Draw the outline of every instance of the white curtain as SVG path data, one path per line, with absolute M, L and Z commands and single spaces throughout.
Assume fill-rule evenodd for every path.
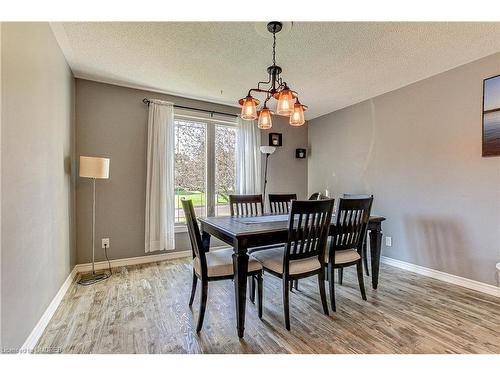
M 237 190 L 239 194 L 257 194 L 261 192 L 261 174 L 260 131 L 255 122 L 241 119 L 239 116 L 238 119 L 237 159 Z
M 175 136 L 173 103 L 152 99 L 149 105 L 147 154 L 146 206 L 145 215 L 145 252 L 174 249 L 175 245 L 174 234 L 175 205 L 174 196 L 174 140 Z

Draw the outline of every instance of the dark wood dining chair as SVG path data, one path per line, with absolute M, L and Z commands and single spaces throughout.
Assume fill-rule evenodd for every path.
M 373 194 L 361 194 L 344 193 L 341 197 L 345 199 L 360 199 L 373 198 Z
M 270 213 L 283 214 L 288 214 L 290 210 L 291 200 L 297 200 L 297 194 L 268 194 L 270 209 Z
M 324 314 L 328 315 L 328 310 L 325 289 L 325 267 L 324 262 L 326 245 L 331 219 L 334 199 L 317 201 L 292 201 L 288 225 L 288 237 L 286 245 L 259 251 L 254 253 L 255 258 L 260 262 L 267 273 L 282 279 L 284 316 L 286 329 L 290 331 L 289 304 L 289 285 L 294 280 L 317 275 L 321 300 Z
M 319 192 L 315 192 L 310 196 L 308 200 L 319 200 L 330 199 L 330 198 L 326 196 Z
M 264 212 L 263 200 L 261 194 L 249 195 L 239 195 L 231 194 L 230 196 L 229 194 L 230 212 L 231 216 L 251 216 L 262 215 Z
M 234 252 L 232 248 L 221 249 L 213 251 L 209 251 L 208 241 L 202 239 L 191 200 L 181 199 L 182 204 L 188 229 L 192 249 L 193 263 L 193 275 L 191 295 L 188 306 L 192 306 L 195 296 L 198 278 L 202 285 L 200 301 L 200 309 L 196 331 L 199 332 L 202 328 L 207 301 L 208 291 L 208 283 L 212 281 L 234 279 L 233 264 L 232 256 Z M 263 292 L 262 271 L 262 267 L 260 263 L 250 255 L 248 266 L 248 275 L 253 279 L 257 279 L 258 289 L 258 313 L 260 319 L 262 316 L 262 296 Z
M 319 192 L 315 192 L 310 196 L 308 200 L 320 200 L 331 199 Z M 290 289 L 291 291 L 294 287 L 297 291 L 298 289 L 298 279 L 291 283 L 290 285 Z
M 233 194 L 229 195 L 230 209 L 230 216 L 256 216 L 264 214 L 264 210 L 263 199 L 261 194 L 255 194 L 251 195 L 247 194 L 238 195 Z M 254 277 L 249 280 L 250 284 L 250 300 L 253 302 L 255 298 L 255 293 L 256 281 Z M 258 251 L 264 248 L 270 248 L 268 247 L 258 247 L 254 248 L 248 249 L 248 253 L 250 254 L 256 251 Z
M 364 267 L 365 272 L 367 276 L 370 276 L 368 261 L 368 257 L 367 244 L 368 240 L 367 235 L 364 240 L 363 244 L 361 256 L 362 256 Z M 341 198 L 350 199 L 356 199 L 373 198 L 373 194 L 358 194 L 344 193 Z M 343 268 L 339 269 L 339 283 L 342 284 L 343 280 Z
M 329 248 L 324 260 L 328 270 L 329 292 L 332 311 L 336 311 L 335 297 L 334 276 L 334 270 L 356 265 L 359 286 L 363 300 L 366 300 L 366 296 L 363 277 L 363 265 L 361 255 L 362 248 L 366 235 L 370 214 L 373 198 L 350 199 L 340 198 L 338 204 L 336 215 L 335 230 L 329 241 Z

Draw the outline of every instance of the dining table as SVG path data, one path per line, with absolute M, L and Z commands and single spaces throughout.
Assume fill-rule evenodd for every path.
M 203 243 L 209 248 L 211 235 L 212 236 L 233 247 L 234 252 L 232 256 L 233 261 L 234 275 L 235 301 L 238 337 L 243 338 L 245 321 L 247 277 L 249 254 L 249 249 L 286 243 L 288 236 L 288 215 L 278 214 L 265 214 L 257 216 L 220 216 L 200 218 Z M 382 233 L 382 223 L 386 217 L 378 216 L 370 216 L 368 226 L 372 279 L 372 287 L 376 290 L 378 286 Z M 332 221 L 330 228 L 330 235 L 334 233 L 336 224 Z

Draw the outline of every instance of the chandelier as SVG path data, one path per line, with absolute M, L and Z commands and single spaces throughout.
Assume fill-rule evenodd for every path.
M 273 42 L 272 65 L 267 68 L 268 76 L 268 80 L 264 81 L 258 82 L 257 87 L 249 90 L 247 96 L 239 100 L 239 103 L 242 107 L 241 114 L 241 118 L 245 120 L 254 120 L 258 118 L 258 127 L 261 129 L 268 129 L 272 127 L 271 115 L 274 114 L 267 106 L 268 101 L 272 98 L 278 100 L 276 111 L 278 115 L 289 116 L 289 124 L 292 126 L 300 126 L 305 123 L 304 112 L 308 107 L 300 103 L 297 93 L 289 88 L 288 84 L 281 78 L 282 68 L 276 65 L 276 33 L 280 32 L 283 26 L 281 22 L 274 21 L 267 24 L 268 31 L 273 34 Z M 252 96 L 252 92 L 262 93 L 265 97 L 263 107 L 257 112 L 257 107 L 261 102 Z M 261 88 L 261 85 L 268 86 L 268 88 Z

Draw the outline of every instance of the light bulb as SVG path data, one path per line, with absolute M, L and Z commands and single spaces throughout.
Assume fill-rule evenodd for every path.
M 258 128 L 263 129 L 268 129 L 272 127 L 271 113 L 269 109 L 265 106 L 260 112 L 258 120 Z
M 291 90 L 285 88 L 284 90 L 279 93 L 278 99 L 277 110 L 277 114 L 284 116 L 288 116 L 292 114 L 294 105 L 293 102 L 293 95 L 291 91 Z
M 250 95 L 241 100 L 243 101 L 241 113 L 241 118 L 247 120 L 253 120 L 257 119 L 256 100 Z

